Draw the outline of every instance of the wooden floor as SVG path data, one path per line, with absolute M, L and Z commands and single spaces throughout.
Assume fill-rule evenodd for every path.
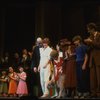
M 3 99 L 8 100 L 32 100 L 41 99 L 45 100 L 50 99 L 60 99 L 58 100 L 63 99 L 61 100 L 66 99 L 75 99 L 73 98 L 38 98 L 32 97 L 26 96 L 28 97 L 0 97 L 0 100 L 5 100 Z M 94 98 L 89 97 L 91 98 L 85 98 L 88 99 L 100 99 L 100 97 L 95 97 L 97 98 L 93 97 Z
M 0 100 L 2 99 L 13 100 L 17 100 L 21 98 L 18 97 L 0 97 Z
M 36 100 L 38 98 L 33 97 L 25 96 L 23 97 L 0 97 L 0 100 L 5 100 L 3 99 L 8 100 Z

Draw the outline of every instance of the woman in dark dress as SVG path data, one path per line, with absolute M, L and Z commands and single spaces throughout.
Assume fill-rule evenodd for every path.
M 75 53 L 75 49 L 74 45 L 70 45 L 66 48 L 68 49 L 65 51 L 64 66 L 64 69 L 66 77 L 65 78 L 65 87 L 67 91 L 67 97 L 71 97 L 73 92 L 76 88 L 76 64 Z

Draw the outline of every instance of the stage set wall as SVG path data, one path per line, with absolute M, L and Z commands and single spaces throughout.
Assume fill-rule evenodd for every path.
M 62 0 L 34 0 L 34 2 L 28 3 L 16 3 L 18 4 L 12 3 L 6 4 L 5 6 L 1 6 L 0 11 L 0 55 L 4 54 L 2 53 L 8 50 L 9 51 L 20 50 L 23 48 L 30 48 L 31 50 L 32 45 L 35 44 L 35 41 L 37 37 L 49 37 L 51 42 L 51 45 L 55 46 L 55 45 L 59 40 L 63 38 L 67 38 L 70 40 L 76 35 L 80 35 L 84 38 L 85 38 L 89 35 L 86 30 L 86 24 L 90 22 L 95 22 L 98 26 L 99 28 L 100 24 L 100 4 L 99 0 L 89 1 L 88 0 L 84 1 L 83 2 L 74 0 L 69 2 L 66 2 Z M 8 27 L 11 26 L 11 28 Z

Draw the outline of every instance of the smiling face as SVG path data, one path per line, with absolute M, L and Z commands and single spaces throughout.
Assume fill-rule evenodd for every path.
M 13 73 L 12 72 L 14 71 L 12 67 L 9 67 L 9 72 Z
M 43 47 L 46 48 L 48 47 L 48 44 L 47 43 L 43 43 Z
M 48 47 L 49 43 L 50 43 L 49 38 L 44 38 L 43 41 L 43 47 L 46 48 Z
M 6 71 L 2 71 L 2 75 L 6 75 Z
M 23 72 L 24 70 L 21 66 L 19 69 L 20 72 Z

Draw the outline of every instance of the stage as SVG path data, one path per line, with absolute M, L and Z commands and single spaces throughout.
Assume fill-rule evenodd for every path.
M 27 96 L 23 96 L 21 97 L 0 97 L 0 100 L 34 100 L 35 98 L 35 100 L 39 98 Z
M 19 100 L 21 98 L 19 97 L 0 97 L 0 100 L 4 99 L 7 100 Z

